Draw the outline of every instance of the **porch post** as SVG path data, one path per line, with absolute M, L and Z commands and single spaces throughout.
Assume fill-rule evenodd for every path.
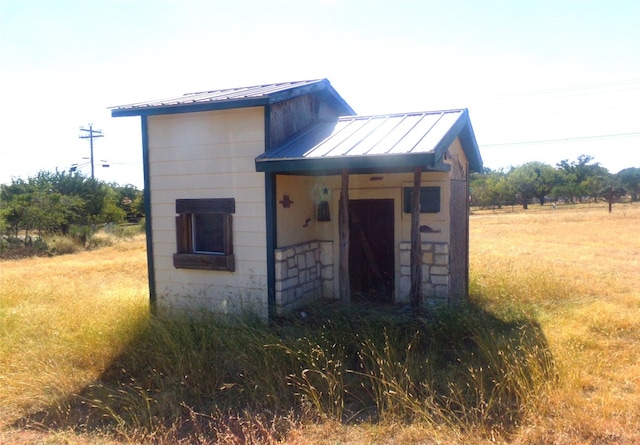
M 342 169 L 342 176 L 339 218 L 339 287 L 340 297 L 343 303 L 350 304 L 351 300 L 350 291 L 349 251 L 349 174 L 347 169 Z
M 422 274 L 422 256 L 420 228 L 420 196 L 421 174 L 421 167 L 415 167 L 414 172 L 414 179 L 412 196 L 411 229 L 411 240 L 410 263 L 411 281 L 410 300 L 411 304 L 414 309 L 420 308 L 422 304 L 421 292 Z
M 145 216 L 146 249 L 147 257 L 147 267 L 149 288 L 150 306 L 150 310 L 153 315 L 157 314 L 157 302 L 155 272 L 155 263 L 153 243 L 153 225 L 151 207 L 150 167 L 149 154 L 149 129 L 147 116 L 141 116 L 142 155 L 143 159 L 143 179 L 144 183 L 143 196 Z
M 271 172 L 265 172 L 265 207 L 266 229 L 266 254 L 267 276 L 267 306 L 269 319 L 273 320 L 277 312 L 276 302 L 275 283 L 276 279 L 275 272 L 275 249 L 277 245 L 277 227 L 276 204 L 277 200 L 276 195 L 276 174 Z

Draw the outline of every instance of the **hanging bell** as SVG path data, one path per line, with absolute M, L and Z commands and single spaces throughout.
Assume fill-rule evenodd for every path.
M 318 205 L 317 220 L 317 221 L 322 222 L 324 222 L 331 221 L 330 214 L 329 203 L 326 201 L 320 201 Z

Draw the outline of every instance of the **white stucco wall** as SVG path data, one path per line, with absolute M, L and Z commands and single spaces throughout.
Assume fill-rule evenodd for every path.
M 277 175 L 276 184 L 276 195 L 277 235 L 277 247 L 283 247 L 319 239 L 322 227 L 328 223 L 317 222 L 316 206 L 313 200 L 311 190 L 318 181 L 317 177 L 307 176 Z M 293 203 L 287 208 L 280 203 L 287 194 Z
M 264 113 L 261 107 L 156 116 L 148 117 L 149 171 L 150 178 L 154 261 L 157 305 L 161 309 L 197 311 L 203 309 L 228 314 L 252 311 L 264 318 L 267 314 L 266 245 L 264 174 L 255 172 L 254 158 L 264 151 Z M 175 215 L 175 199 L 234 198 L 236 211 L 233 215 L 233 245 L 236 272 L 177 269 L 173 266 L 172 256 L 176 251 Z
M 448 148 L 448 155 L 444 162 L 451 165 L 451 178 L 456 179 L 460 179 L 467 178 L 469 169 L 468 165 L 468 161 L 458 138 L 456 138 Z

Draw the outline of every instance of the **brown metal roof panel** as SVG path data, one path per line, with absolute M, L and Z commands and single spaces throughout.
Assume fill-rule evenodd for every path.
M 199 96 L 198 100 L 230 100 L 247 98 L 252 97 L 261 97 L 295 88 L 320 82 L 320 80 L 306 80 L 308 81 L 289 82 L 254 86 L 210 91 L 188 94 Z
M 240 88 L 242 89 L 223 90 L 206 92 L 194 93 L 188 93 L 184 95 L 180 101 L 183 102 L 199 102 L 215 100 L 227 100 L 246 96 L 248 89 L 246 88 Z
M 289 82 L 254 86 L 248 87 L 234 88 L 188 93 L 181 96 L 123 105 L 114 108 L 118 109 L 135 108 L 145 108 L 171 106 L 217 101 L 235 100 L 240 99 L 261 97 L 295 88 L 320 82 L 323 81 L 319 79 L 294 82 Z

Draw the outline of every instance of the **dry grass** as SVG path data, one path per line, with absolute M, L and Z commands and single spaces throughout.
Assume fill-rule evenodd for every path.
M 134 337 L 139 321 L 148 315 L 144 242 L 138 240 L 99 250 L 52 258 L 36 258 L 2 261 L 0 272 L 0 361 L 0 418 L 48 406 L 53 398 L 78 391 L 97 377 Z
M 531 320 L 539 325 L 558 372 L 558 381 L 536 386 L 538 393 L 519 397 L 522 416 L 512 429 L 495 429 L 483 421 L 457 426 L 446 422 L 466 416 L 461 411 L 441 414 L 449 420 L 436 424 L 389 415 L 377 423 L 364 422 L 346 425 L 332 420 L 331 407 L 325 408 L 328 420 L 314 422 L 299 416 L 274 419 L 247 411 L 240 417 L 215 416 L 177 406 L 176 411 L 186 411 L 199 433 L 186 439 L 174 425 L 156 425 L 157 431 L 116 436 L 100 430 L 78 432 L 48 426 L 42 431 L 22 431 L 11 425 L 17 419 L 40 409 L 74 409 L 63 400 L 92 386 L 104 371 L 116 364 L 134 363 L 135 356 L 123 361 L 120 355 L 149 332 L 144 243 L 140 240 L 53 259 L 41 258 L 0 262 L 0 443 L 95 443 L 138 442 L 142 437 L 151 442 L 176 441 L 183 437 L 184 443 L 211 443 L 204 432 L 214 430 L 222 443 L 361 444 L 365 443 L 480 444 L 497 442 L 523 444 L 640 444 L 640 243 L 637 230 L 640 219 L 640 206 L 616 206 L 610 215 L 603 206 L 568 210 L 532 207 L 529 211 L 499 214 L 476 212 L 471 217 L 471 300 L 499 321 Z M 373 348 L 365 354 L 370 363 L 382 363 L 365 381 L 379 382 L 379 405 L 402 404 L 401 413 L 420 410 L 410 397 L 385 399 L 381 393 L 416 388 L 413 381 L 407 377 L 414 355 L 403 361 L 404 352 Z M 340 367 L 333 369 L 336 350 L 320 349 L 314 359 L 325 357 L 315 375 L 332 373 L 336 384 L 347 384 Z M 230 358 L 252 373 L 247 364 L 256 358 L 272 360 L 280 357 L 256 350 Z M 480 350 L 498 347 L 490 342 L 503 338 L 484 334 L 474 338 Z M 291 380 L 309 399 L 319 396 L 306 387 L 303 373 Z M 496 377 L 478 375 L 489 370 L 478 367 L 468 370 L 479 385 Z M 149 382 L 155 385 L 168 385 L 167 377 L 153 367 Z M 134 398 L 130 407 L 149 400 L 147 390 L 138 379 L 135 386 L 144 396 Z M 250 328 L 242 342 L 256 346 L 250 336 L 265 336 L 262 331 Z M 269 385 L 269 373 L 241 378 Z M 492 358 L 500 361 L 513 343 L 509 343 Z M 285 366 L 283 362 L 269 363 L 264 370 Z M 439 408 L 457 409 L 453 405 L 439 404 Z M 380 370 L 393 376 L 382 380 Z M 93 405 L 111 408 L 96 399 Z M 142 359 L 165 360 L 157 355 Z M 230 390 L 241 391 L 237 383 Z M 499 395 L 500 384 L 492 388 Z M 174 357 L 184 358 L 177 349 Z M 333 397 L 342 400 L 339 390 Z
M 540 323 L 560 370 L 560 384 L 550 396 L 543 410 L 532 416 L 517 439 L 526 443 L 640 443 L 640 237 L 637 232 L 640 221 L 640 206 L 620 205 L 610 215 L 604 207 L 574 210 L 552 210 L 548 208 L 507 215 L 473 215 L 471 236 L 473 295 L 497 313 L 512 310 L 530 311 Z

